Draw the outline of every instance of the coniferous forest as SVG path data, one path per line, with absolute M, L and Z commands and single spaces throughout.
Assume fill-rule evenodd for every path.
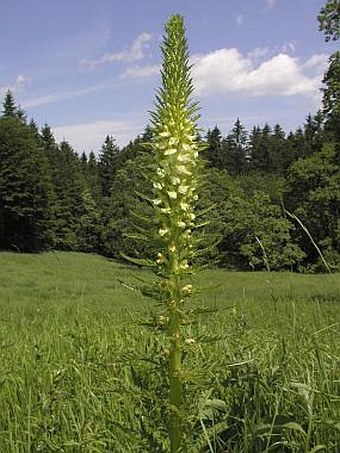
M 205 146 L 201 154 L 204 164 L 204 188 L 200 198 L 201 209 L 209 208 L 209 224 L 204 227 L 205 234 L 216 236 L 216 245 L 210 250 L 210 257 L 220 265 L 242 270 L 290 270 L 306 272 L 322 272 L 328 269 L 339 269 L 340 245 L 339 203 L 340 123 L 340 51 L 331 54 L 322 84 L 323 102 L 321 111 L 306 116 L 303 126 L 294 131 L 285 132 L 279 124 L 256 125 L 250 130 L 245 130 L 241 119 L 237 117 L 230 132 L 224 137 L 217 125 L 202 135 L 201 140 Z M 151 129 L 147 126 L 143 133 L 123 148 L 118 147 L 113 136 L 107 135 L 100 150 L 94 150 L 88 155 L 78 155 L 68 142 L 57 143 L 49 125 L 39 128 L 33 119 L 29 120 L 25 111 L 17 105 L 13 94 L 9 91 L 5 94 L 0 122 L 0 249 L 22 252 L 38 252 L 46 250 L 78 251 L 98 254 L 119 259 L 122 254 L 150 256 L 153 252 L 148 244 L 135 243 L 130 236 L 150 210 L 146 197 L 152 190 L 148 172 L 152 171 L 151 148 L 147 146 L 153 139 Z M 319 17 L 320 29 L 328 40 L 338 40 L 337 29 L 325 11 Z

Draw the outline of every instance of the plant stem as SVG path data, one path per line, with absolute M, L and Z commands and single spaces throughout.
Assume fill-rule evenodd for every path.
M 181 408 L 182 400 L 182 381 L 181 377 L 182 355 L 182 351 L 180 327 L 180 316 L 176 305 L 170 310 L 169 331 L 171 342 L 170 348 L 169 367 L 170 393 L 170 397 L 169 397 L 171 416 L 169 433 L 171 445 L 171 452 L 178 452 L 181 446 L 182 438 Z

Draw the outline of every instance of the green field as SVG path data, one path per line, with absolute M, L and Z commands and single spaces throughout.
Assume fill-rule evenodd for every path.
M 167 348 L 166 339 L 160 329 L 151 329 L 143 325 L 150 315 L 154 303 L 119 282 L 132 285 L 137 277 L 151 278 L 148 273 L 97 256 L 62 252 L 34 255 L 0 253 L 0 452 L 167 452 L 166 415 L 167 384 L 166 379 Z M 192 303 L 194 307 L 217 309 L 216 313 L 203 312 L 195 317 L 195 322 L 184 327 L 188 339 L 195 339 L 195 344 L 188 344 L 186 354 L 186 431 L 187 451 L 216 452 L 338 452 L 340 443 L 340 282 L 339 275 L 300 275 L 288 273 L 234 273 L 218 269 L 205 271 L 196 278 L 201 288 L 212 287 L 202 291 Z

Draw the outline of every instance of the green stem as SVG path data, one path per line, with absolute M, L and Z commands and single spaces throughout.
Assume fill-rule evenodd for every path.
M 175 252 L 170 260 L 170 269 L 169 282 L 172 289 L 169 302 L 169 330 L 170 344 L 169 367 L 169 382 L 170 386 L 169 391 L 170 415 L 169 435 L 170 441 L 170 449 L 171 453 L 176 453 L 180 451 L 182 440 L 182 422 L 181 418 L 182 394 L 182 350 L 181 327 L 181 314 L 179 310 L 181 302 L 181 279 L 178 273 L 178 265 L 179 259 L 178 252 Z M 176 244 L 176 250 L 178 250 L 179 238 L 177 234 L 170 240 Z
M 180 327 L 180 314 L 178 310 L 178 301 L 176 301 L 174 305 L 170 310 L 169 331 L 171 343 L 170 347 L 169 368 L 170 390 L 170 395 L 169 399 L 170 405 L 170 426 L 169 432 L 171 447 L 171 453 L 179 453 L 182 442 L 182 425 L 181 416 L 182 394 L 182 381 L 181 377 L 182 355 L 182 349 Z

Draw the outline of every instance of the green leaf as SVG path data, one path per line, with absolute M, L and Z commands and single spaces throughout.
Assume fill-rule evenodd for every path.
M 300 433 L 305 437 L 307 437 L 307 434 L 300 424 L 299 424 L 295 422 L 289 422 L 282 425 L 281 424 L 282 428 L 291 430 L 296 431 Z
M 326 449 L 328 448 L 324 445 L 319 444 L 319 445 L 316 446 L 311 449 L 309 453 L 315 453 L 319 451 L 325 450 L 327 451 Z

